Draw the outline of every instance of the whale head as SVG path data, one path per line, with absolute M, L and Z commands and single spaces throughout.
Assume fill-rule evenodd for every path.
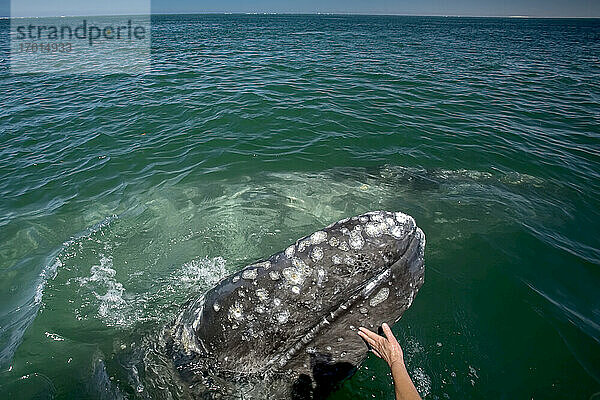
M 355 332 L 361 326 L 377 329 L 383 322 L 393 323 L 399 319 L 412 302 L 423 281 L 425 236 L 412 217 L 399 212 L 375 211 L 336 222 L 295 242 L 282 251 L 253 264 L 226 278 L 205 294 L 189 304 L 179 316 L 171 330 L 170 350 L 174 360 L 184 379 L 191 380 L 202 370 L 233 372 L 238 376 L 276 376 L 288 382 L 288 390 L 298 390 L 299 385 L 312 394 L 349 375 L 366 357 L 369 348 Z

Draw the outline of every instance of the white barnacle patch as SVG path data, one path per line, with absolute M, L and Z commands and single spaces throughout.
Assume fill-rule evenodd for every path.
M 229 308 L 228 316 L 230 320 L 241 321 L 244 319 L 243 308 L 243 306 L 239 303 L 237 302 Z
M 354 266 L 356 263 L 356 259 L 354 257 L 347 255 L 344 259 L 344 263 L 349 266 Z
M 290 313 L 288 310 L 284 310 L 274 315 L 275 320 L 280 324 L 284 324 L 289 321 Z
M 268 291 L 266 289 L 262 288 L 258 289 L 257 289 L 255 293 L 259 300 L 264 301 L 268 299 L 269 295 Z
M 257 313 L 261 314 L 265 313 L 265 308 L 261 305 L 260 305 L 256 307 L 255 310 Z
M 215 312 L 216 312 L 220 311 L 221 307 L 216 301 L 214 304 L 213 302 L 213 308 Z
M 300 287 L 298 286 L 293 286 L 291 289 L 291 291 L 295 294 L 300 294 Z
M 386 224 L 390 227 L 392 227 L 396 224 L 395 223 L 394 219 L 390 217 L 386 217 L 385 220 Z
M 340 231 L 344 234 L 346 235 L 350 232 L 349 231 L 346 227 L 342 227 Z
M 273 304 L 275 307 L 279 307 L 281 304 L 281 300 L 278 298 L 274 298 L 273 300 Z
M 349 249 L 348 243 L 344 241 L 343 241 L 339 244 L 338 248 L 343 251 L 348 251 Z
M 248 280 L 252 280 L 256 279 L 258 274 L 257 269 L 247 269 L 242 272 L 242 278 Z
M 320 267 L 317 271 L 317 283 L 318 285 L 322 285 L 327 279 L 327 274 L 325 270 L 321 268 Z
M 327 233 L 323 231 L 317 231 L 310 236 L 310 240 L 313 245 L 316 245 L 326 241 L 327 237 Z
M 339 255 L 335 254 L 332 257 L 332 262 L 337 265 L 342 264 L 343 260 Z
M 400 212 L 396 212 L 395 215 L 396 220 L 401 224 L 409 224 L 411 221 L 412 219 L 413 218 L 408 215 Z
M 387 224 L 383 222 L 374 223 L 372 222 L 373 223 L 368 223 L 365 227 L 365 231 L 368 236 L 374 237 L 378 237 L 385 233 L 387 233 L 386 232 L 388 228 Z
M 251 267 L 260 268 L 269 269 L 271 266 L 271 262 L 267 260 L 267 261 L 260 262 L 255 264 L 251 265 Z
M 302 260 L 298 258 L 294 258 L 293 260 L 292 258 L 292 265 L 297 269 L 300 274 L 307 275 L 305 276 L 310 275 L 312 271 L 310 267 Z
M 273 280 L 275 281 L 280 279 L 280 275 L 279 271 L 276 271 L 274 270 L 269 272 L 269 277 Z
M 420 239 L 419 248 L 419 257 L 422 258 L 424 257 L 424 253 L 426 241 L 425 235 L 421 229 L 419 228 L 417 228 L 416 236 Z
M 338 220 L 338 224 L 343 224 L 349 221 L 350 219 L 351 218 L 346 218 L 344 219 L 343 219 L 339 221 Z
M 366 314 L 368 313 L 368 309 L 364 307 L 361 307 L 359 310 L 361 314 Z
M 322 248 L 318 247 L 314 247 L 310 254 L 311 258 L 315 263 L 319 261 L 323 258 L 323 252 Z
M 232 282 L 235 283 L 238 281 L 239 281 L 240 277 L 241 276 L 237 275 L 232 278 Z
M 377 228 L 377 224 L 371 223 L 370 223 L 365 226 L 365 231 L 367 235 L 371 237 L 380 236 L 380 233 Z
M 339 245 L 339 241 L 337 237 L 333 236 L 329 239 L 329 245 L 332 247 L 337 247 Z
M 305 277 L 301 270 L 298 268 L 288 267 L 288 268 L 283 269 L 282 274 L 286 281 L 291 285 L 301 285 L 304 283 Z
M 376 212 L 370 215 L 370 217 L 371 221 L 376 222 L 381 222 L 384 220 L 384 216 L 380 212 Z
M 351 232 L 349 239 L 349 244 L 351 248 L 356 249 L 361 249 L 364 245 L 365 242 L 362 236 L 360 231 L 354 231 Z
M 294 256 L 295 251 L 295 247 L 296 246 L 292 245 L 287 248 L 286 247 L 285 253 L 286 257 L 290 259 Z
M 365 223 L 369 221 L 369 218 L 368 217 L 363 215 L 362 217 L 361 215 L 359 219 L 361 223 Z
M 400 238 L 402 237 L 404 233 L 403 229 L 399 226 L 397 225 L 395 225 L 389 229 L 389 233 L 395 238 Z
M 299 252 L 304 252 L 309 245 L 310 247 L 311 242 L 310 238 L 307 238 L 302 240 L 298 243 L 297 250 Z
M 370 299 L 369 304 L 372 308 L 378 305 L 387 299 L 389 296 L 390 291 L 388 287 L 382 287 L 377 294 Z

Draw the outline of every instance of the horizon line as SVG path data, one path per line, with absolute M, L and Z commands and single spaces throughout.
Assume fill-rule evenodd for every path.
M 432 17 L 455 18 L 500 18 L 523 19 L 600 19 L 600 16 L 548 16 L 526 15 L 472 15 L 450 14 L 413 14 L 391 13 L 365 13 L 343 12 L 248 12 L 203 11 L 205 12 L 168 12 L 129 14 L 101 14 L 79 15 L 56 15 L 34 16 L 0 16 L 0 19 L 42 18 L 60 18 L 83 17 L 94 17 L 131 16 L 178 15 L 300 15 L 315 16 L 319 15 L 342 16 L 388 16 L 411 17 Z

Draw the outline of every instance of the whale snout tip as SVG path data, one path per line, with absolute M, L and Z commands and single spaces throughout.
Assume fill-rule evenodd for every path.
M 416 227 L 416 223 L 413 217 L 409 215 L 399 211 L 397 211 L 393 213 L 396 221 L 398 224 L 404 226 L 408 228 L 413 229 Z
M 415 219 L 411 216 L 399 211 L 388 211 L 380 210 L 378 211 L 371 211 L 354 218 L 346 226 L 350 231 L 357 230 L 361 231 L 367 241 L 368 241 L 376 247 L 392 249 L 389 255 L 394 263 L 403 259 L 403 264 L 408 262 L 409 265 L 416 264 L 424 258 L 425 237 L 424 233 L 417 225 Z M 360 226 L 354 226 L 356 224 Z

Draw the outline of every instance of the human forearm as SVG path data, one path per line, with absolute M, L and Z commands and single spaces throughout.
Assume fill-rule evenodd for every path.
M 409 376 L 405 366 L 403 362 L 398 361 L 393 363 L 391 367 L 392 375 L 394 381 L 395 391 L 396 400 L 422 400 L 416 389 Z
M 385 360 L 390 367 L 394 381 L 396 400 L 421 400 L 421 399 L 409 376 L 404 364 L 403 353 L 400 346 L 387 323 L 383 323 L 382 327 L 385 337 L 379 335 L 361 326 L 358 333 L 370 346 L 375 355 Z

